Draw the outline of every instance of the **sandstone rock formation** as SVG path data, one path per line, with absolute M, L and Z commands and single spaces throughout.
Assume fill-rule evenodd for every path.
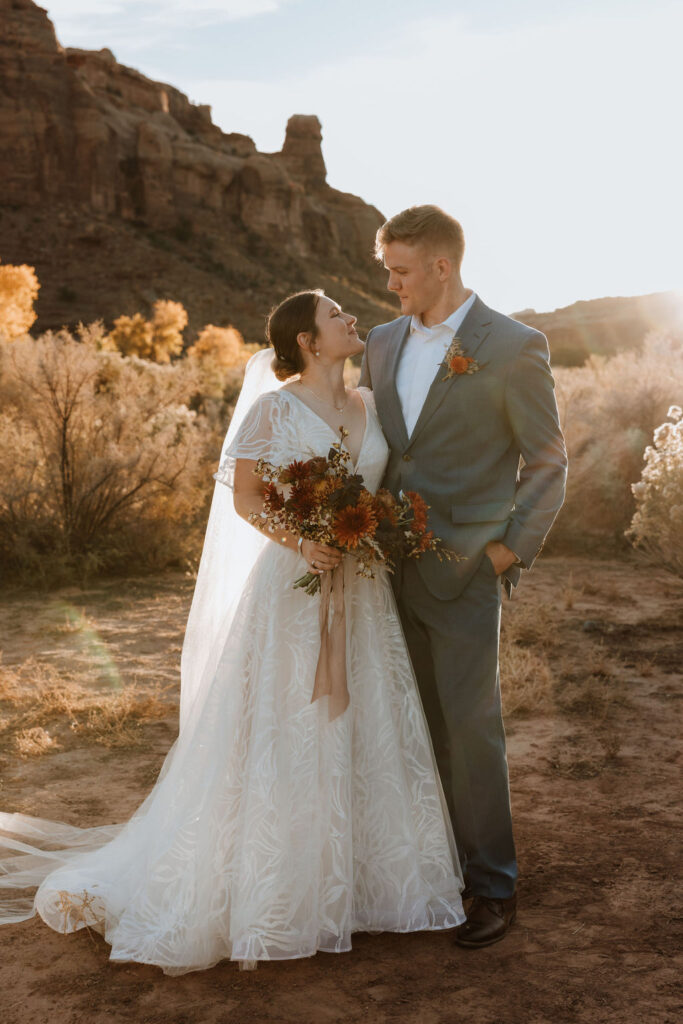
M 119 64 L 108 48 L 95 52 L 60 47 L 46 11 L 29 0 L 0 0 L 0 260 L 35 264 L 42 283 L 38 328 L 96 316 L 108 318 L 146 305 L 161 295 L 183 301 L 194 323 L 231 319 L 250 335 L 259 335 L 269 306 L 292 288 L 322 285 L 369 323 L 396 315 L 385 289 L 384 274 L 371 259 L 373 236 L 383 217 L 374 207 L 328 186 L 321 148 L 321 125 L 315 116 L 290 117 L 281 153 L 261 154 L 248 136 L 225 133 L 211 121 L 210 107 L 192 104 L 182 92 Z

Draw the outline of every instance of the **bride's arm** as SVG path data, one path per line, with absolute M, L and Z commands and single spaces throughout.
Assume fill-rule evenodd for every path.
M 234 476 L 234 504 L 237 514 L 248 522 L 250 514 L 260 514 L 263 510 L 264 500 L 263 483 L 255 472 L 257 461 L 238 457 L 235 461 Z M 334 568 L 342 558 L 341 552 L 336 549 L 305 539 L 301 546 L 301 553 L 313 571 L 321 571 Z M 263 534 L 272 540 L 294 551 L 299 549 L 299 537 L 291 532 L 283 529 L 279 529 L 273 533 L 267 532 Z

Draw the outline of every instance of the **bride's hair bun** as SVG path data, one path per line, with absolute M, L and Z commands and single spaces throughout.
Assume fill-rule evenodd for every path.
M 271 366 L 277 378 L 284 381 L 301 372 L 305 368 L 302 351 L 297 341 L 298 335 L 303 332 L 311 335 L 313 341 L 318 333 L 315 317 L 319 297 L 325 293 L 320 289 L 296 292 L 287 298 L 271 311 L 267 321 L 266 336 L 275 353 Z

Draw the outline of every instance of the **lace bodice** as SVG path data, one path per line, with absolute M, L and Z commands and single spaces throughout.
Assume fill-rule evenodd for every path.
M 232 443 L 225 453 L 215 478 L 228 486 L 233 486 L 235 461 L 239 458 L 256 460 L 262 458 L 277 465 L 285 464 L 293 460 L 325 455 L 338 436 L 332 427 L 292 392 L 281 389 L 261 395 L 248 412 Z M 389 450 L 378 420 L 372 390 L 363 387 L 358 389 L 366 408 L 366 425 L 354 471 L 362 475 L 369 490 L 375 492 L 381 482 L 388 459 Z

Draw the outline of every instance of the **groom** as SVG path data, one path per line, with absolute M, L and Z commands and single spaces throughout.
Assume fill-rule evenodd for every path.
M 467 556 L 465 560 L 440 562 L 433 552 L 416 561 L 404 559 L 392 583 L 425 711 L 453 826 L 470 903 L 466 922 L 458 928 L 456 942 L 467 947 L 483 947 L 504 937 L 515 916 L 517 867 L 513 837 L 498 666 L 501 588 L 510 596 L 522 569 L 530 569 L 563 501 L 567 459 L 559 423 L 546 336 L 487 307 L 477 295 L 463 286 L 460 271 L 465 241 L 460 223 L 436 206 L 417 206 L 398 213 L 377 232 L 376 253 L 389 272 L 388 289 L 398 295 L 403 316 L 369 331 L 359 384 L 373 388 L 380 421 L 391 451 L 383 485 L 396 494 L 401 490 L 419 492 L 430 506 L 429 528 L 450 547 Z

